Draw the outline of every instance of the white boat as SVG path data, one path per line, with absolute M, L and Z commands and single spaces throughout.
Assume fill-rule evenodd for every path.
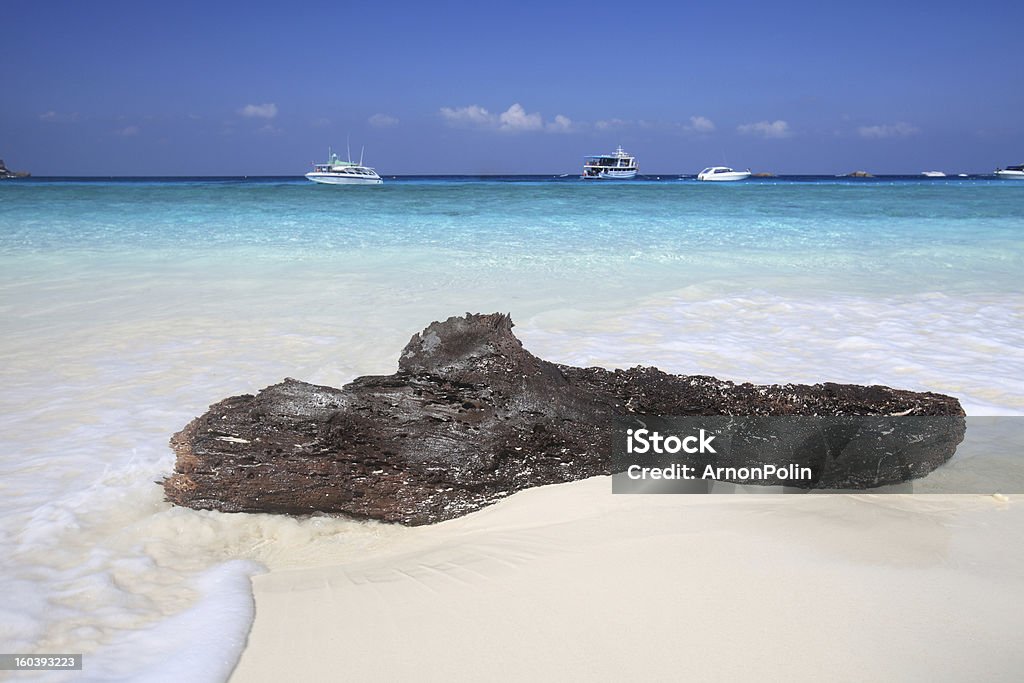
M 636 158 L 626 153 L 620 145 L 613 154 L 587 156 L 582 173 L 582 179 L 634 179 L 638 172 L 638 166 Z
M 697 176 L 697 180 L 702 181 L 716 181 L 720 182 L 745 180 L 751 176 L 751 172 L 749 169 L 745 171 L 737 171 L 728 167 L 708 167 L 701 171 Z
M 946 173 L 939 171 L 925 171 L 921 173 L 923 176 L 931 178 L 942 178 L 946 177 Z
M 996 177 L 1006 179 L 1013 179 L 1024 180 L 1024 164 L 1020 165 L 1010 166 L 1004 169 L 997 169 L 995 172 Z
M 378 185 L 384 182 L 374 169 L 362 165 L 362 152 L 359 162 L 343 161 L 335 154 L 329 151 L 329 161 L 324 164 L 314 164 L 314 170 L 304 176 L 315 183 L 343 185 Z

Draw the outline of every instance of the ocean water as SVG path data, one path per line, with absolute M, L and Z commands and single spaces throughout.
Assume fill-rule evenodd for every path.
M 174 466 L 167 438 L 216 401 L 291 377 L 337 386 L 361 374 L 390 373 L 410 336 L 432 321 L 467 312 L 511 312 L 526 348 L 547 359 L 578 365 L 656 365 L 667 371 L 757 382 L 857 381 L 957 395 L 971 416 L 1024 414 L 1024 184 L 980 178 L 946 180 L 785 178 L 716 185 L 673 179 L 594 184 L 570 178 L 388 178 L 380 188 L 319 187 L 299 178 L 40 180 L 0 182 L 0 539 L 4 552 L 0 558 L 0 652 L 84 652 L 85 672 L 38 675 L 41 680 L 222 681 L 242 649 L 253 613 L 248 577 L 262 570 L 352 558 L 369 549 L 398 545 L 416 530 L 322 517 L 299 519 L 197 512 L 168 506 L 155 483 Z

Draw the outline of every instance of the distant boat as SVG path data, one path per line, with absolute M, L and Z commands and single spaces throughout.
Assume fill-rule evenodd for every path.
M 720 182 L 745 180 L 751 176 L 750 170 L 742 171 L 737 171 L 728 167 L 708 167 L 701 171 L 697 176 L 697 180 L 702 181 L 716 181 Z
M 329 149 L 329 161 L 324 164 L 314 164 L 314 170 L 306 174 L 306 178 L 316 183 L 340 185 L 378 185 L 384 182 L 374 169 L 362 165 L 362 152 L 359 163 L 352 162 L 351 159 L 343 161 Z
M 1011 179 L 1024 180 L 1024 165 L 1018 165 L 1014 166 L 1009 166 L 1004 169 L 997 169 L 995 172 L 996 177 L 1004 179 Z
M 939 171 L 925 171 L 921 173 L 923 176 L 931 178 L 942 178 L 946 177 L 946 173 Z
M 583 167 L 582 179 L 632 179 L 637 175 L 638 165 L 635 157 L 625 152 L 619 145 L 615 153 L 604 155 L 593 155 L 585 157 L 586 161 Z
M 11 171 L 6 168 L 4 161 L 0 158 L 0 179 L 13 179 L 29 177 L 31 174 L 27 172 L 21 172 Z

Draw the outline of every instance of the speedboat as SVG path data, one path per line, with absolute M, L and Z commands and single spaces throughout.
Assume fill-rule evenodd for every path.
M 745 180 L 751 176 L 751 172 L 749 169 L 745 171 L 737 171 L 728 167 L 708 167 L 701 171 L 697 176 L 697 180 L 702 181 L 718 181 L 720 182 Z
M 638 169 L 636 158 L 625 152 L 619 145 L 617 150 L 611 154 L 587 156 L 582 173 L 582 179 L 632 179 L 637 175 Z
M 1024 164 L 1020 165 L 1010 166 L 1004 169 L 997 169 L 995 172 L 996 178 L 1024 180 Z
M 925 171 L 921 173 L 923 176 L 931 178 L 942 178 L 946 177 L 946 173 L 939 171 Z
M 344 162 L 335 154 L 329 151 L 329 161 L 324 164 L 315 164 L 312 172 L 305 174 L 306 178 L 314 182 L 324 184 L 349 185 L 378 185 L 384 182 L 374 169 L 362 165 L 362 152 L 358 163 L 349 160 Z

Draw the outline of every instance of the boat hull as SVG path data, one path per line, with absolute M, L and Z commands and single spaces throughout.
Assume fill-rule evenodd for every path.
M 600 179 L 633 179 L 637 174 L 637 170 L 630 170 L 626 171 L 605 171 L 595 175 L 582 175 L 583 179 L 591 180 Z
M 365 177 L 347 176 L 338 174 L 316 173 L 309 173 L 304 176 L 309 180 L 320 184 L 339 185 L 379 185 L 383 183 L 381 177 Z
M 997 178 L 1011 180 L 1024 180 L 1024 171 L 1013 171 L 1002 170 L 994 172 Z
M 701 174 L 696 178 L 700 181 L 715 182 L 731 182 L 744 180 L 750 177 L 750 172 L 736 172 L 734 173 L 706 174 Z

